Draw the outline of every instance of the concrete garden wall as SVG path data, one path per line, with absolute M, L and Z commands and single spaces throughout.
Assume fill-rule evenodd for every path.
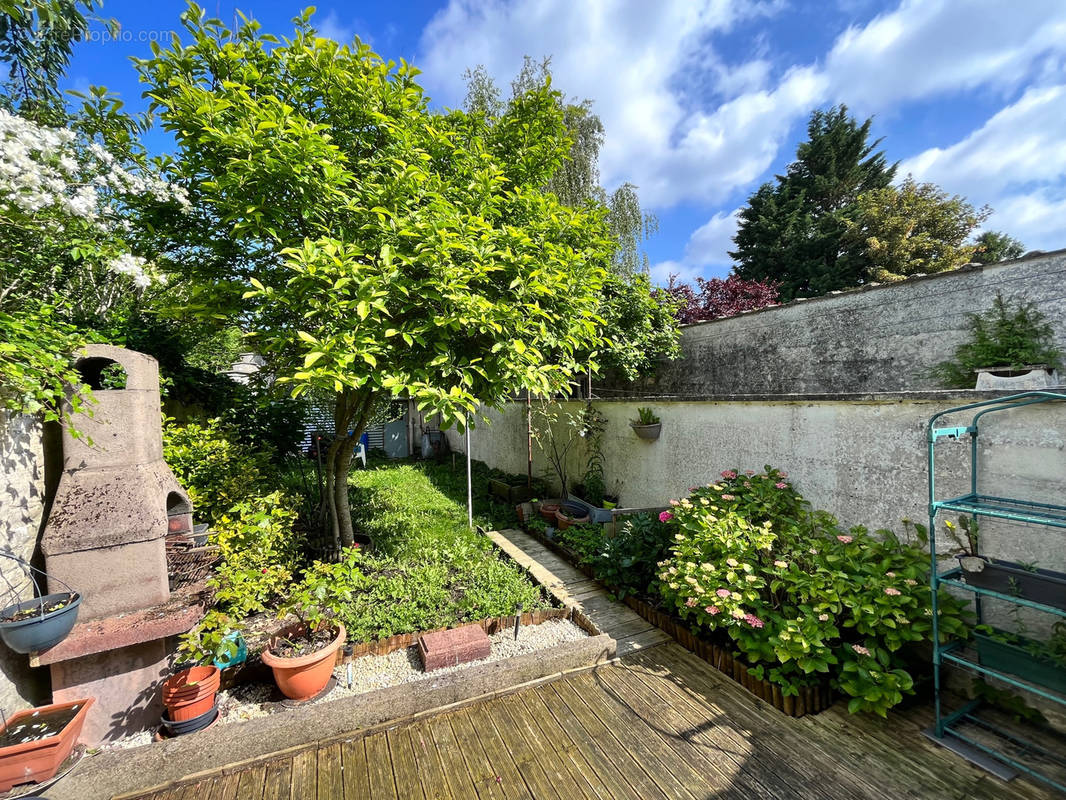
M 927 515 L 926 421 L 937 411 L 990 396 L 973 392 L 933 392 L 925 393 L 748 399 L 596 401 L 596 406 L 608 420 L 603 440 L 608 488 L 621 496 L 622 504 L 635 507 L 665 505 L 669 499 L 686 495 L 688 487 L 713 481 L 724 468 L 761 470 L 767 464 L 781 468 L 815 507 L 830 511 L 845 524 L 900 530 L 904 516 L 922 522 Z M 981 436 L 982 489 L 991 493 L 1061 503 L 1066 495 L 1066 404 L 1013 411 L 984 418 Z M 491 424 L 483 424 L 472 432 L 471 454 L 489 465 L 520 474 L 526 473 L 526 428 L 524 403 L 509 405 L 502 414 L 490 411 Z M 1060 531 L 986 522 L 985 552 L 1054 569 L 1066 569 L 1066 536 Z M 937 475 L 946 497 L 968 492 L 968 444 L 941 440 L 937 445 Z M 661 438 L 653 443 L 639 440 L 629 426 L 638 406 L 651 406 L 663 421 Z M 586 454 L 578 447 L 571 472 L 579 480 Z M 535 448 L 534 475 L 545 475 L 545 460 Z M 462 444 L 451 430 L 453 448 L 463 450 Z M 576 410 L 580 403 L 564 404 Z
M 951 358 L 955 348 L 967 338 L 967 313 L 987 311 L 998 292 L 1009 300 L 1034 302 L 1056 328 L 1059 347 L 1066 352 L 1066 249 L 985 267 L 971 267 L 894 284 L 864 288 L 744 314 L 737 317 L 685 326 L 682 339 L 683 358 L 664 366 L 655 378 L 644 381 L 637 388 L 656 395 L 708 395 L 870 392 L 937 389 L 928 372 L 933 365 Z M 632 393 L 632 385 L 610 387 L 616 391 Z
M 0 548 L 27 560 L 33 556 L 44 510 L 46 470 L 43 445 L 44 429 L 35 417 L 10 415 L 0 410 Z M 0 644 L 0 707 L 7 713 L 33 705 L 47 694 L 47 670 L 30 670 L 27 656 L 14 653 Z M 6 559 L 0 559 L 0 574 L 17 586 L 25 580 L 25 576 L 14 563 Z M 7 595 L 0 593 L 0 604 L 7 605 Z M 0 588 L 6 589 L 6 584 L 0 581 Z

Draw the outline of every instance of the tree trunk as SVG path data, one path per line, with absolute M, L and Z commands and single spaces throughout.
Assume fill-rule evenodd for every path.
M 359 392 L 347 390 L 337 395 L 334 413 L 335 433 L 326 455 L 325 468 L 325 489 L 322 501 L 323 517 L 328 520 L 328 524 L 335 548 L 350 547 L 355 541 L 350 509 L 348 479 L 353 454 L 372 412 L 376 396 L 373 392 Z

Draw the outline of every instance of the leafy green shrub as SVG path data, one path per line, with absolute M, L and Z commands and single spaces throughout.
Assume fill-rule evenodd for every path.
M 872 537 L 862 526 L 843 532 L 829 513 L 809 511 L 809 506 L 777 470 L 743 475 L 727 469 L 721 482 L 697 489 L 662 515 L 673 527 L 675 541 L 659 575 L 659 593 L 683 618 L 729 638 L 757 674 L 781 686 L 786 695 L 796 695 L 801 687 L 816 685 L 823 675 L 850 698 L 849 712 L 870 711 L 883 715 L 914 688 L 903 648 L 907 643 L 927 641 L 931 635 L 931 596 L 927 581 L 928 557 L 920 532 L 916 542 L 904 542 L 887 529 Z M 962 602 L 943 591 L 939 598 L 942 636 L 965 635 Z
M 1024 302 L 1013 305 L 997 294 L 991 309 L 983 314 L 968 314 L 970 332 L 969 339 L 956 349 L 953 360 L 942 362 L 933 369 L 933 374 L 945 388 L 973 388 L 975 380 L 974 371 L 981 368 L 998 367 L 1004 370 L 1016 370 L 1026 366 L 1043 364 L 1055 368 L 1059 366 L 1063 354 L 1054 344 L 1054 328 L 1032 302 Z
M 339 563 L 317 563 L 305 571 L 302 582 L 294 588 L 294 595 L 305 598 L 305 608 L 314 603 L 345 624 L 350 641 L 360 642 L 512 614 L 520 607 L 527 611 L 545 607 L 545 601 L 539 589 L 530 583 L 515 567 L 483 548 L 456 557 L 444 553 L 442 558 L 407 561 L 365 552 L 360 548 L 349 548 Z
M 217 418 L 203 423 L 176 424 L 170 419 L 164 427 L 164 459 L 189 494 L 198 518 L 214 526 L 221 517 L 242 500 L 257 494 L 270 492 L 279 480 L 271 468 L 268 455 L 238 444 Z

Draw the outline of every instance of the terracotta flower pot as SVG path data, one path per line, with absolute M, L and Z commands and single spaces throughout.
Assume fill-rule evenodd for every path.
M 545 522 L 551 525 L 556 525 L 556 520 L 555 514 L 559 509 L 561 500 L 547 500 L 540 503 L 538 511 Z
M 19 784 L 44 781 L 54 776 L 61 764 L 67 759 L 79 736 L 89 708 L 94 702 L 93 698 L 57 704 L 20 711 L 10 717 L 0 733 L 0 737 L 10 735 L 24 725 L 41 721 L 47 723 L 49 716 L 59 716 L 68 717 L 73 711 L 73 717 L 69 719 L 57 734 L 34 740 L 0 747 L 0 792 L 5 792 Z
M 278 640 L 286 634 L 301 630 L 301 625 L 294 626 L 272 638 L 268 647 L 262 653 L 262 661 L 272 669 L 277 686 L 285 696 L 293 700 L 302 701 L 310 699 L 322 691 L 329 682 L 336 660 L 336 654 L 345 641 L 346 631 L 342 624 L 335 622 L 338 631 L 336 637 L 325 647 L 306 655 L 287 659 L 272 652 Z
M 186 669 L 170 677 L 164 683 L 162 691 L 163 702 L 167 709 L 169 718 L 177 723 L 193 719 L 206 713 L 214 706 L 216 694 L 220 685 L 220 671 L 218 667 L 211 665 Z

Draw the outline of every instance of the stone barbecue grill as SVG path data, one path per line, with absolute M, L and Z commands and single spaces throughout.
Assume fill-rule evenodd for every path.
M 151 357 L 121 348 L 96 344 L 87 346 L 76 367 L 93 391 L 92 415 L 78 414 L 75 424 L 81 436 L 74 436 L 68 426 L 63 433 L 63 470 L 41 544 L 48 573 L 83 594 L 80 620 L 68 638 L 53 648 L 31 655 L 31 665 L 50 665 L 55 703 L 90 696 L 98 699 L 85 724 L 83 739 L 91 744 L 157 725 L 162 708 L 157 684 L 169 673 L 171 649 L 167 639 L 190 629 L 202 616 L 203 608 L 194 589 L 170 595 L 165 541 L 169 529 L 191 529 L 192 503 L 163 460 L 158 365 Z M 126 372 L 125 389 L 102 389 L 103 370 L 116 364 Z

